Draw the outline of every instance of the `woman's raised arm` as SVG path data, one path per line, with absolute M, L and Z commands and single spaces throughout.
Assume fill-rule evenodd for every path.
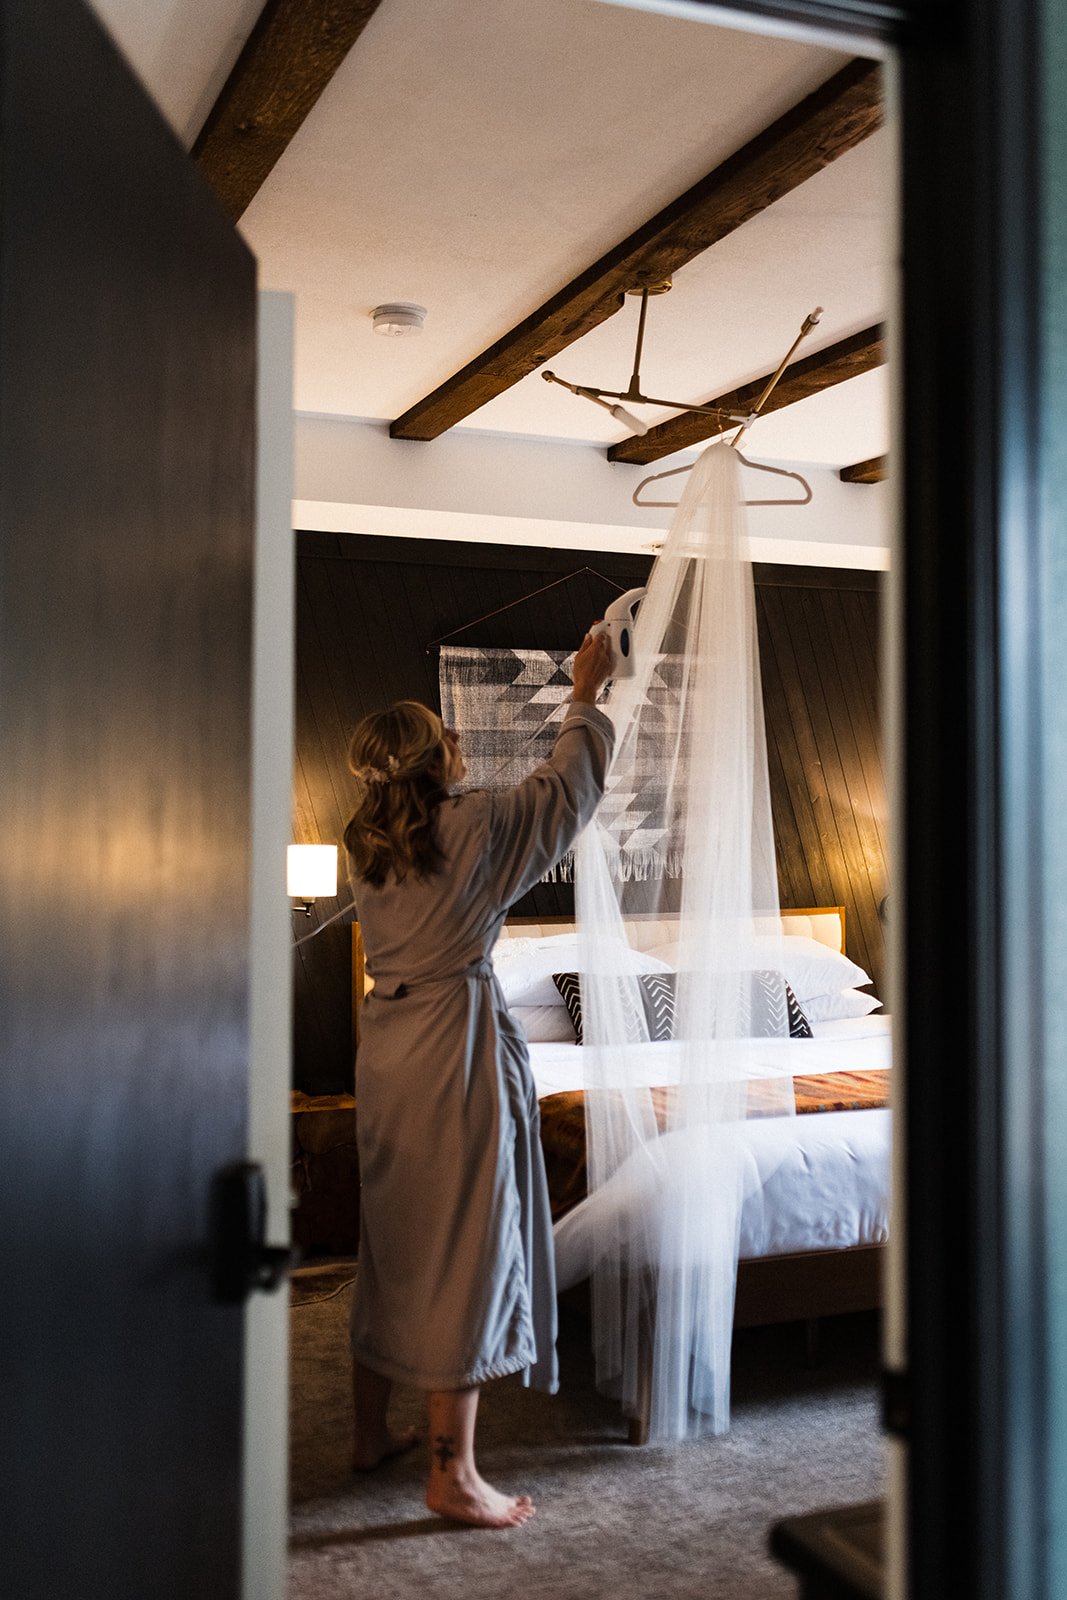
M 614 725 L 594 704 L 598 690 L 611 674 L 613 660 L 610 645 L 605 637 L 587 635 L 575 659 L 573 698 L 549 758 L 517 786 L 490 796 L 489 827 L 489 880 L 494 899 L 500 905 L 510 905 L 530 889 L 565 855 L 591 818 L 603 794 L 614 741 Z

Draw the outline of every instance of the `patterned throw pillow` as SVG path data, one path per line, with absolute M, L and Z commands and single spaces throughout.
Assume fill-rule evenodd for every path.
M 655 1042 L 662 1042 L 673 1038 L 675 1022 L 675 973 L 668 972 L 635 975 L 641 997 L 648 1038 Z M 576 972 L 552 974 L 554 981 L 563 999 L 575 1030 L 576 1043 L 583 1044 L 583 1026 L 580 977 Z
M 580 1046 L 583 1042 L 580 980 L 577 972 L 553 973 L 553 981 L 563 999 L 573 1027 L 576 1041 Z
M 810 1039 L 814 1037 L 810 1022 L 799 1003 L 791 986 L 785 982 L 789 1035 L 793 1038 Z
M 753 972 L 749 1016 L 741 1019 L 743 1037 L 782 1037 L 787 1031 L 790 1038 L 813 1038 L 812 1030 L 792 988 L 781 973 L 771 970 L 758 970 Z
M 781 1037 L 787 1029 L 789 1036 L 795 1038 L 813 1038 L 812 1030 L 790 986 L 780 974 L 772 971 L 753 972 L 747 1013 L 741 1019 L 742 1037 Z M 656 1043 L 670 1040 L 675 1032 L 676 973 L 638 975 L 636 979 L 641 995 L 648 1038 Z M 574 1028 L 577 1044 L 583 1044 L 583 1025 L 580 975 L 574 972 L 553 974 L 553 980 L 562 997 Z

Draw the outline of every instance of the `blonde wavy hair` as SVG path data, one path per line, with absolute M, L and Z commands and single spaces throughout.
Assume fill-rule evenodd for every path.
M 442 720 L 427 707 L 416 701 L 400 701 L 387 709 L 369 714 L 358 724 L 349 745 L 349 765 L 362 786 L 362 796 L 345 829 L 344 841 L 356 877 L 380 887 L 391 870 L 399 881 L 412 872 L 422 879 L 439 870 L 445 860 L 436 837 L 436 811 L 448 792 L 445 785 L 446 749 Z

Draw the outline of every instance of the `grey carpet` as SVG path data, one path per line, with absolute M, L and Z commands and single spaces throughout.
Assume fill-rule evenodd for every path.
M 550 1600 L 796 1600 L 796 1581 L 765 1554 L 768 1527 L 785 1515 L 875 1498 L 883 1489 L 883 1451 L 877 1417 L 878 1340 L 874 1317 L 837 1318 L 824 1324 L 821 1364 L 807 1368 L 801 1331 L 797 1327 L 755 1330 L 739 1336 L 735 1348 L 732 1429 L 726 1437 L 667 1448 L 627 1447 L 618 1410 L 593 1390 L 587 1326 L 565 1314 L 560 1339 L 563 1390 L 556 1398 L 525 1391 L 516 1379 L 488 1385 L 481 1401 L 478 1460 L 485 1476 L 500 1488 L 533 1494 L 539 1514 L 526 1528 L 503 1531 L 465 1530 L 428 1515 L 422 1503 L 425 1449 L 358 1480 L 348 1470 L 351 1428 L 346 1343 L 349 1288 L 333 1293 L 355 1269 L 341 1262 L 304 1270 L 295 1276 L 292 1318 L 291 1527 L 290 1600 L 497 1600 L 527 1594 Z M 393 1410 L 397 1424 L 425 1426 L 420 1395 L 400 1391 Z

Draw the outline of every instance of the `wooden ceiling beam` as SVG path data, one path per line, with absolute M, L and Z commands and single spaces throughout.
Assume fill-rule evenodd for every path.
M 656 285 L 865 139 L 881 125 L 883 114 L 879 64 L 857 58 L 642 226 L 466 366 L 397 419 L 389 430 L 394 439 L 431 440 L 455 425 L 616 313 L 628 289 Z
M 888 475 L 888 455 L 882 455 L 840 469 L 839 476 L 842 481 L 848 483 L 871 484 L 885 481 Z
M 377 9 L 381 0 L 268 0 L 191 150 L 191 156 L 235 221 L 241 217 Z
M 761 416 L 776 411 L 884 364 L 887 358 L 884 326 L 876 325 L 791 364 L 786 370 L 763 409 Z M 737 431 L 732 426 L 724 430 L 716 419 L 700 412 L 685 411 L 652 428 L 643 436 L 634 435 L 609 448 L 608 460 L 645 465 L 680 450 L 692 447 L 725 432 Z M 756 404 L 772 374 L 768 373 L 705 403 L 723 410 L 744 414 Z

